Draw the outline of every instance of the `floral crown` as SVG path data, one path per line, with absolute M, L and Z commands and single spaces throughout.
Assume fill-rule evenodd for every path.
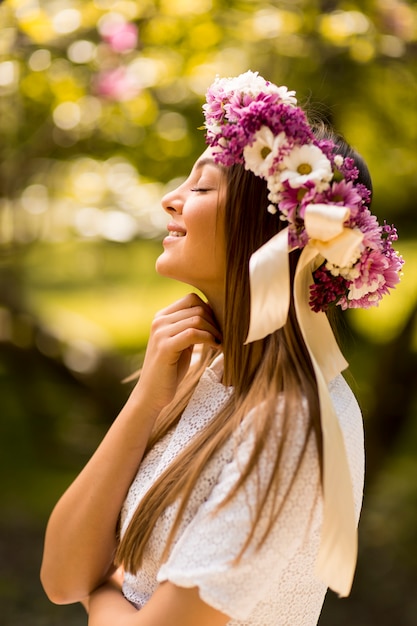
M 313 273 L 314 282 L 310 287 L 310 305 L 314 311 L 326 310 L 332 305 L 339 305 L 342 309 L 375 306 L 382 297 L 398 283 L 403 260 L 393 248 L 393 242 L 397 240 L 396 228 L 385 223 L 382 227 L 369 209 L 371 191 L 357 180 L 359 173 L 352 158 L 345 158 L 339 154 L 333 141 L 316 138 L 303 110 L 297 106 L 295 92 L 268 82 L 256 73 L 249 71 L 235 78 L 217 78 L 207 93 L 207 101 L 203 108 L 205 116 L 206 142 L 215 150 L 215 160 L 227 167 L 238 162 L 267 182 L 270 203 L 268 210 L 273 213 L 279 210 L 281 219 L 288 223 L 288 244 L 290 249 L 303 248 L 312 241 L 322 255 L 322 262 Z
M 359 173 L 353 159 L 339 155 L 335 142 L 316 138 L 304 112 L 298 107 L 294 92 L 266 81 L 256 73 L 250 71 L 234 78 L 217 78 L 207 93 L 207 101 L 204 106 L 206 139 L 213 152 L 214 160 L 227 167 L 239 163 L 267 182 L 270 213 L 278 213 L 287 225 L 251 255 L 249 263 L 250 295 L 250 321 L 246 343 L 258 340 L 284 326 L 287 320 L 292 290 L 297 320 L 315 372 L 320 406 L 323 448 L 323 520 L 321 541 L 316 566 L 318 576 L 333 590 L 344 596 L 350 592 L 356 563 L 357 547 L 356 519 L 351 477 L 342 432 L 329 392 L 328 383 L 348 365 L 340 351 L 325 313 L 330 306 L 339 305 L 342 309 L 373 306 L 398 283 L 403 260 L 392 247 L 398 235 L 393 225 L 380 225 L 369 209 L 371 191 L 358 181 Z M 290 284 L 289 253 L 300 248 L 293 284 Z

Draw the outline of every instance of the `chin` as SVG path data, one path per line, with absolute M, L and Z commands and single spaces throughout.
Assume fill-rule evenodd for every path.
M 170 254 L 167 254 L 167 252 L 164 248 L 157 258 L 155 264 L 155 268 L 158 273 L 165 275 L 166 271 L 167 271 L 171 268 L 175 267 L 174 260 Z
M 175 268 L 174 264 L 169 260 L 165 256 L 164 251 L 157 259 L 155 263 L 155 269 L 158 274 L 163 277 L 178 281 L 188 283 L 178 273 L 178 268 Z
M 161 255 L 158 256 L 155 262 L 155 269 L 158 274 L 163 275 L 163 260 L 161 260 L 161 256 L 162 257 L 164 253 L 162 251 Z

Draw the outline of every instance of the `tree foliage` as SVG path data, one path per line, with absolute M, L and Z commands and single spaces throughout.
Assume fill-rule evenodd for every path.
M 374 175 L 378 211 L 402 224 L 411 224 L 410 198 L 416 194 L 416 179 L 417 89 L 416 80 L 417 10 L 414 4 L 395 0 L 370 0 L 360 3 L 331 0 L 302 0 L 274 2 L 247 0 L 203 0 L 193 3 L 183 0 L 87 0 L 8 0 L 0 5 L 1 38 L 0 53 L 1 214 L 3 226 L 0 242 L 24 244 L 33 239 L 78 236 L 126 240 L 135 236 L 156 236 L 162 228 L 155 214 L 163 184 L 185 174 L 204 144 L 203 133 L 197 130 L 202 124 L 201 107 L 206 89 L 216 75 L 233 75 L 249 68 L 278 83 L 290 85 L 312 111 L 327 116 L 365 156 Z

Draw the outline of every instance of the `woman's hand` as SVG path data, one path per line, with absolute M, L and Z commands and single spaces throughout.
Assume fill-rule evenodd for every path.
M 217 348 L 221 343 L 222 338 L 211 308 L 198 295 L 191 293 L 158 313 L 154 319 L 142 370 L 140 378 L 132 395 L 145 393 L 159 411 L 172 400 L 179 384 L 188 370 L 193 349 L 195 344 L 204 344 Z

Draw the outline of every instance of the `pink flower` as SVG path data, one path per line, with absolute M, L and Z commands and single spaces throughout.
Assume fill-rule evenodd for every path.
M 112 50 L 117 53 L 126 53 L 131 51 L 136 47 L 138 40 L 138 30 L 135 24 L 123 22 L 110 21 L 102 26 L 101 33 L 104 41 L 109 44 Z
M 348 207 L 351 209 L 356 209 L 362 205 L 362 196 L 358 192 L 356 186 L 351 182 L 342 181 L 333 183 L 326 194 L 327 200 L 332 204 L 343 205 Z
M 98 95 L 109 100 L 122 101 L 126 101 L 132 99 L 137 96 L 140 91 L 140 87 L 135 79 L 128 71 L 125 67 L 121 66 L 114 69 L 108 70 L 101 72 L 96 76 L 95 83 L 95 88 Z
M 364 234 L 364 238 L 363 243 L 365 247 L 369 247 L 371 250 L 381 246 L 381 236 L 382 230 L 375 215 L 373 215 L 367 207 L 363 207 L 354 217 L 351 225 L 360 229 Z
M 388 294 L 390 289 L 393 289 L 400 279 L 400 271 L 404 261 L 391 246 L 388 250 L 380 249 L 369 249 L 365 250 L 355 267 L 359 272 L 359 276 L 349 283 L 347 294 L 338 302 L 342 309 L 353 308 L 367 308 L 377 305 L 384 295 Z
M 315 197 L 315 187 L 314 182 L 308 181 L 302 186 L 298 188 L 292 188 L 289 183 L 289 181 L 284 181 L 282 187 L 283 187 L 279 194 L 279 201 L 278 205 L 280 210 L 287 220 L 291 223 L 295 222 L 298 216 L 303 219 L 304 218 L 305 208 Z

